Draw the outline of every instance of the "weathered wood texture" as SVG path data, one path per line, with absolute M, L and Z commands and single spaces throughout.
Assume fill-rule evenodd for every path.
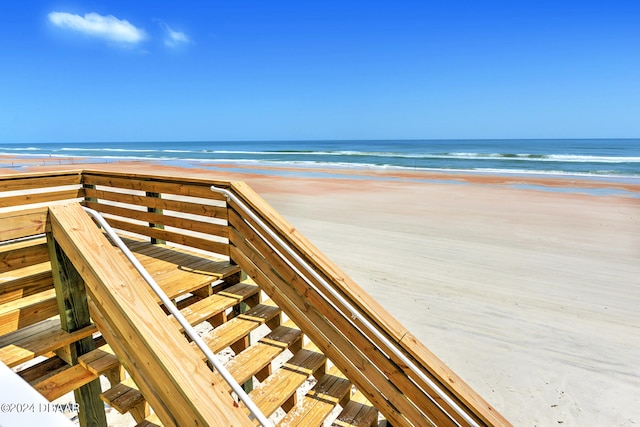
M 303 282 L 289 264 L 299 267 L 299 263 L 290 256 L 277 254 L 270 246 L 256 236 L 246 224 L 251 222 L 234 203 L 230 203 L 229 221 L 234 230 L 230 234 L 232 259 L 240 264 L 249 274 L 254 273 L 260 278 L 255 281 L 275 300 L 283 298 L 281 307 L 289 314 L 288 306 L 304 307 L 303 311 L 294 309 L 299 318 L 290 315 L 296 322 L 332 360 L 358 387 L 394 425 L 409 424 L 422 425 L 430 420 L 440 425 L 454 424 L 448 416 L 444 416 L 435 403 L 444 408 L 459 424 L 466 425 L 465 421 L 453 411 L 445 401 L 429 390 L 429 386 L 388 349 L 385 343 L 372 334 L 357 320 L 348 321 L 351 311 L 328 293 L 316 292 Z M 368 295 L 244 183 L 232 183 L 231 190 L 304 259 L 326 282 L 349 301 L 384 335 L 433 381 L 467 412 L 477 423 L 491 425 L 510 425 L 501 415 L 420 343 L 414 336 Z M 338 346 L 342 352 L 353 353 L 354 360 L 364 359 L 364 366 L 371 365 L 372 375 L 382 375 L 395 391 L 384 392 L 383 378 L 371 382 L 358 380 L 354 365 L 343 355 L 332 358 L 330 344 Z M 318 332 L 316 339 L 304 328 L 313 324 L 315 316 L 320 323 L 314 323 L 317 329 L 327 329 Z M 379 392 L 389 398 L 389 404 L 379 404 Z M 321 342 L 331 337 L 326 348 Z M 279 247 L 278 242 L 270 241 L 271 246 Z M 309 275 L 311 283 L 317 283 L 316 279 Z M 404 398 L 395 398 L 400 393 Z
M 236 408 L 230 395 L 218 384 L 214 375 L 190 348 L 151 296 L 145 289 L 146 285 L 141 277 L 133 272 L 95 226 L 78 204 L 50 207 L 51 225 L 53 236 L 85 281 L 93 317 L 110 345 L 120 356 L 125 367 L 139 386 L 145 385 L 142 391 L 165 425 L 250 425 L 249 419 Z

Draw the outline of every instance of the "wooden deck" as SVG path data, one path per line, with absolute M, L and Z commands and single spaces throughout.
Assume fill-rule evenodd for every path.
M 0 359 L 50 402 L 72 391 L 82 410 L 79 417 L 80 425 L 106 425 L 103 403 L 131 417 L 131 425 L 257 425 L 241 402 L 237 404 L 228 384 L 205 363 L 205 358 L 140 276 L 82 210 L 79 203 L 101 212 L 141 263 L 214 353 L 221 356 L 227 369 L 267 417 L 280 426 L 334 425 L 339 426 L 374 426 L 384 419 L 394 425 L 474 425 L 510 425 L 472 390 L 244 184 L 83 171 L 56 174 L 0 177 Z M 262 225 L 244 215 L 240 199 L 280 237 L 267 239 Z M 209 190 L 211 184 L 231 189 L 239 198 L 231 200 Z M 443 388 L 448 400 L 432 392 L 424 377 Z M 376 335 L 352 313 L 355 309 L 377 329 Z M 322 289 L 333 285 L 351 306 Z M 290 257 L 282 247 L 282 242 L 295 249 L 299 257 Z M 26 198 L 15 194 L 22 189 L 31 191 Z M 311 265 L 316 274 L 306 273 L 304 262 Z M 450 405 L 458 405 L 467 415 L 463 417 Z M 100 383 L 100 376 L 108 379 L 108 388 Z M 419 371 L 405 364 L 409 359 Z M 45 187 L 42 194 L 32 192 Z

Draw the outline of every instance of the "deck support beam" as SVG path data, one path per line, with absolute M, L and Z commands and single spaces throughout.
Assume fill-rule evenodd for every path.
M 149 213 L 153 213 L 162 214 L 163 210 L 159 208 L 148 207 L 147 210 Z M 149 192 L 145 192 L 147 197 L 157 198 L 161 198 L 161 193 L 153 192 Z M 151 237 L 151 244 L 166 244 L 167 241 Z M 149 227 L 154 228 L 160 229 L 164 229 L 164 225 L 160 224 L 149 223 Z
M 61 328 L 68 332 L 74 332 L 91 324 L 86 291 L 84 281 L 64 252 L 54 239 L 52 233 L 47 233 L 47 241 L 50 257 L 54 284 L 60 316 Z M 96 379 L 74 391 L 75 402 L 79 404 L 79 422 L 81 427 L 107 427 L 107 422 L 104 406 L 100 398 L 101 389 L 100 380 Z M 71 344 L 65 351 L 58 354 L 72 365 L 78 364 L 78 357 L 93 350 L 94 346 L 93 338 L 89 336 Z

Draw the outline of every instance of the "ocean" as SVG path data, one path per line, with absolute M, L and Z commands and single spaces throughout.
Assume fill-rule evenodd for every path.
M 312 141 L 207 141 L 71 143 L 0 143 L 0 155 L 35 158 L 58 158 L 81 157 L 90 162 L 107 162 L 121 160 L 153 160 L 174 165 L 205 167 L 218 163 L 291 167 L 324 168 L 415 169 L 429 171 L 512 173 L 624 177 L 640 177 L 640 139 L 524 139 L 486 140 L 376 140 Z

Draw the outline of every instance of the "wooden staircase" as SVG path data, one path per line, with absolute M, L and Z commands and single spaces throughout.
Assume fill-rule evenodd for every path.
M 217 183 L 233 190 L 281 237 L 270 237 L 254 217 L 245 217 L 238 202 L 211 193 L 210 182 L 139 176 L 117 176 L 93 171 L 45 178 L 25 177 L 4 184 L 0 176 L 0 360 L 51 401 L 73 390 L 83 406 L 102 413 L 104 404 L 133 417 L 132 424 L 143 426 L 202 424 L 258 425 L 218 372 L 207 365 L 205 357 L 125 258 L 102 235 L 77 204 L 54 205 L 4 213 L 2 207 L 23 202 L 15 196 L 2 198 L 2 192 L 52 183 L 78 186 L 76 190 L 49 191 L 32 198 L 34 203 L 66 198 L 85 198 L 84 204 L 107 214 L 110 223 L 121 231 L 125 242 L 191 326 L 196 327 L 205 344 L 224 361 L 224 366 L 264 414 L 279 426 L 333 425 L 338 426 L 375 426 L 383 418 L 395 425 L 470 425 L 450 408 L 450 400 L 464 408 L 477 425 L 509 424 L 423 346 L 242 183 Z M 442 385 L 449 401 L 429 390 L 428 381 Z M 287 255 L 282 246 L 289 244 L 303 259 Z M 323 289 L 332 285 L 351 305 Z M 101 389 L 98 377 L 108 378 L 110 387 Z M 355 312 L 363 313 L 373 327 L 355 316 Z M 170 212 L 183 212 L 186 219 Z M 407 365 L 409 359 L 418 369 Z

